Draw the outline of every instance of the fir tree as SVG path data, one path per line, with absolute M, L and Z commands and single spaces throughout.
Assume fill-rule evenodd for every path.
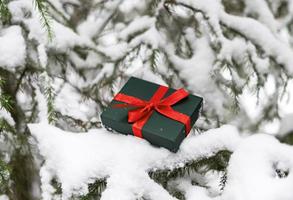
M 293 24 L 291 9 L 291 1 L 287 0 L 282 1 L 262 0 L 255 3 L 243 0 L 208 2 L 181 0 L 159 0 L 137 1 L 128 0 L 98 1 L 85 0 L 81 1 L 21 0 L 0 0 L 0 37 L 10 36 L 12 28 L 18 27 L 20 31 L 15 33 L 24 40 L 24 55 L 16 52 L 21 46 L 15 48 L 15 55 L 7 53 L 6 59 L 0 52 L 0 146 L 0 194 L 4 194 L 13 200 L 24 200 L 39 199 L 40 188 L 34 188 L 41 185 L 39 173 L 43 161 L 36 149 L 36 143 L 26 124 L 46 121 L 65 130 L 74 132 L 85 131 L 94 128 L 102 128 L 98 116 L 126 80 L 133 75 L 147 79 L 164 82 L 174 88 L 184 87 L 190 91 L 204 97 L 205 103 L 201 117 L 194 131 L 199 134 L 205 131 L 228 123 L 237 125 L 239 129 L 248 132 L 265 131 L 264 126 L 283 117 L 278 104 L 287 94 L 287 87 L 293 75 L 292 63 L 293 59 L 292 46 Z M 203 176 L 212 171 L 221 174 L 220 189 L 225 190 L 227 167 L 232 152 L 221 149 L 214 155 L 195 160 L 175 169 L 149 170 L 149 176 L 171 194 L 179 199 L 184 199 L 184 193 L 171 185 L 173 181 L 197 172 Z M 102 192 L 107 186 L 107 179 L 96 179 L 89 187 L 88 195 L 78 195 L 71 198 L 84 200 L 100 198 Z M 256 102 L 258 115 L 252 118 L 242 99 L 245 94 L 252 96 Z M 62 196 L 62 188 L 57 178 L 50 184 L 56 189 L 55 198 Z M 292 144 L 292 133 L 280 136 L 279 140 Z M 276 168 L 278 176 L 284 177 L 287 172 Z M 243 29 L 247 25 L 262 32 L 257 35 L 257 30 Z M 205 187 L 204 183 L 194 181 L 193 184 Z M 15 45 L 10 37 L 8 45 Z M 211 4 L 209 10 L 204 4 Z

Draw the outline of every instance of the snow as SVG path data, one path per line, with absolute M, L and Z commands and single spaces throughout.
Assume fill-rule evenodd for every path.
M 43 68 L 47 68 L 46 67 L 48 60 L 45 47 L 44 44 L 40 44 L 40 46 L 39 44 L 37 48 L 38 52 L 39 58 L 40 63 Z
M 179 0 L 178 2 L 187 4 L 195 8 L 203 10 L 209 16 L 209 20 L 219 38 L 222 39 L 222 32 L 219 27 L 220 26 L 220 22 L 238 32 L 246 37 L 256 44 L 263 48 L 267 55 L 272 56 L 279 62 L 283 64 L 291 75 L 293 72 L 293 68 L 291 64 L 293 61 L 293 52 L 289 45 L 280 40 L 271 32 L 269 28 L 260 22 L 254 19 L 246 17 L 241 17 L 228 14 L 224 11 L 221 5 L 220 1 L 212 1 L 208 3 L 206 1 L 188 0 Z M 257 8 L 262 15 L 260 17 L 262 20 L 266 19 L 265 23 L 274 30 L 276 26 L 267 12 L 268 11 L 266 7 L 258 7 L 254 1 L 253 6 Z M 252 3 L 248 3 L 248 9 L 252 9 Z M 261 0 L 255 1 L 258 4 L 264 4 Z
M 40 90 L 41 89 L 37 86 L 36 85 L 35 90 L 36 99 L 38 103 L 37 105 L 39 113 L 38 111 L 38 117 L 40 121 L 44 122 L 48 122 L 47 117 L 48 115 L 47 102 L 45 97 Z
M 109 57 L 114 60 L 121 58 L 127 53 L 127 48 L 128 46 L 126 42 L 119 42 L 119 43 L 107 46 L 98 46 L 97 49 L 102 52 Z M 110 40 L 112 40 L 112 38 L 107 38 Z
M 83 21 L 79 26 L 78 24 L 77 30 L 80 35 L 85 36 L 89 38 L 93 38 L 101 33 L 107 24 L 107 23 L 112 16 L 117 12 L 117 8 L 120 2 L 118 1 L 114 1 L 107 4 L 107 5 L 111 4 L 110 7 L 112 7 L 105 10 L 98 9 L 95 11 L 90 13 L 85 21 Z M 111 12 L 108 11 L 111 10 Z
M 22 21 L 25 16 L 27 11 L 31 10 L 33 6 L 32 2 L 24 0 L 15 0 L 17 1 L 12 1 L 8 3 L 8 6 L 9 10 L 12 15 L 12 19 L 14 22 L 18 22 Z
M 108 132 L 102 129 L 93 129 L 86 133 L 73 133 L 64 131 L 60 129 L 44 123 L 38 124 L 29 124 L 30 131 L 36 139 L 41 154 L 45 159 L 45 164 L 41 167 L 42 195 L 44 200 L 50 199 L 53 191 L 49 184 L 52 177 L 56 177 L 58 181 L 62 184 L 63 199 L 67 199 L 73 194 L 83 194 L 87 192 L 87 184 L 96 179 L 107 178 L 107 188 L 103 193 L 102 200 L 115 199 L 134 199 L 143 195 L 149 196 L 154 199 L 174 199 L 160 186 L 152 180 L 150 178 L 147 173 L 149 170 L 162 169 L 172 169 L 178 167 L 191 160 L 198 159 L 207 156 L 212 156 L 220 150 L 227 150 L 234 151 L 241 139 L 236 128 L 228 125 L 222 127 L 218 129 L 211 130 L 199 136 L 191 135 L 187 138 L 183 142 L 178 153 L 174 154 L 163 148 L 152 147 L 147 141 L 129 135 L 127 136 Z
M 241 33 L 258 45 L 262 47 L 268 55 L 275 57 L 278 62 L 284 64 L 289 73 L 292 74 L 293 70 L 291 63 L 293 62 L 293 52 L 288 45 L 279 40 L 270 32 L 268 28 L 259 22 L 255 20 L 248 18 L 240 17 L 229 15 L 223 12 L 220 17 L 221 21 L 226 25 L 231 28 Z
M 110 16 L 108 13 L 104 16 L 103 14 L 101 18 L 97 18 L 97 16 L 93 15 L 88 16 L 87 20 L 83 22 L 78 26 L 77 30 L 80 35 L 86 36 L 90 38 L 93 38 L 96 34 L 101 28 L 104 23 L 105 20 L 104 19 L 109 17 Z
M 55 109 L 65 116 L 68 116 L 85 121 L 88 121 L 95 117 L 97 112 L 99 109 L 97 105 L 94 101 L 90 99 L 86 99 L 78 93 L 74 87 L 67 83 L 65 83 L 58 94 L 55 98 Z
M 119 6 L 119 10 L 126 14 L 130 14 L 134 11 L 139 10 L 143 10 L 146 6 L 147 1 L 145 0 L 125 0 L 120 2 L 122 3 Z
M 286 114 L 281 120 L 280 125 L 279 136 L 285 136 L 293 131 L 293 124 L 292 126 L 293 118 L 293 113 L 289 114 Z
M 54 32 L 54 38 L 53 36 L 52 42 L 48 43 L 48 47 L 56 49 L 57 51 L 66 52 L 67 52 L 68 49 L 73 47 L 76 46 L 92 46 L 92 44 L 90 40 L 88 38 L 80 36 L 71 29 L 55 21 L 52 21 L 52 25 L 51 23 L 53 34 Z
M 38 18 L 35 15 L 35 18 L 31 18 L 24 20 L 25 25 L 27 26 L 29 30 L 28 39 L 34 39 L 40 43 L 47 43 L 47 36 L 46 32 L 43 28 Z
M 23 65 L 26 57 L 26 46 L 24 38 L 23 39 L 21 28 L 18 26 L 10 26 L 9 28 L 3 29 L 1 30 L 0 35 L 0 62 L 0 66 L 10 71 L 15 71 L 15 68 L 19 67 Z
M 279 104 L 281 111 L 282 115 L 286 115 L 292 113 L 293 113 L 293 105 L 292 107 L 293 103 L 293 81 L 292 79 L 288 81 L 288 84 L 285 91 L 283 98 L 280 99 Z
M 5 195 L 0 195 L 0 200 L 9 200 L 9 198 Z
M 222 34 L 221 28 L 219 22 L 219 16 L 221 12 L 223 9 L 223 7 L 220 0 L 208 0 L 204 1 L 198 0 L 178 0 L 179 3 L 182 3 L 189 6 L 193 6 L 193 7 L 201 10 L 205 13 L 207 13 L 209 18 L 209 22 L 213 28 L 214 31 L 217 36 L 221 38 L 223 37 Z
M 136 37 L 132 40 L 131 41 L 129 45 L 130 47 L 134 47 L 142 43 L 151 45 L 153 49 L 155 49 L 159 47 L 162 43 L 166 43 L 165 39 L 161 33 L 153 26 L 151 28 L 146 31 L 142 34 Z
M 212 129 L 198 136 L 191 135 L 185 139 L 177 153 L 172 153 L 165 149 L 154 147 L 144 140 L 128 135 L 117 134 L 108 132 L 102 129 L 93 129 L 85 133 L 77 133 L 67 132 L 45 123 L 28 124 L 32 135 L 36 138 L 38 147 L 45 160 L 40 172 L 42 183 L 42 195 L 44 200 L 51 199 L 54 191 L 50 183 L 51 179 L 55 177 L 62 185 L 62 198 L 66 200 L 72 195 L 79 195 L 87 193 L 87 184 L 97 179 L 107 178 L 107 188 L 102 194 L 102 200 L 117 199 L 127 200 L 139 198 L 143 196 L 153 199 L 175 199 L 149 177 L 147 172 L 151 170 L 164 169 L 173 169 L 181 166 L 189 161 L 211 156 L 221 150 L 228 150 L 233 152 L 227 170 L 227 183 L 223 193 L 192 185 L 190 177 L 176 180 L 175 185 L 184 192 L 188 200 L 201 197 L 207 200 L 257 200 L 261 199 L 274 200 L 291 200 L 293 196 L 292 188 L 293 184 L 293 157 L 293 147 L 278 142 L 274 137 L 263 134 L 241 137 L 235 127 L 228 125 L 216 129 Z M 289 172 L 287 177 L 279 178 L 276 173 L 276 169 Z
M 225 101 L 225 98 L 222 93 L 217 90 L 217 87 L 212 80 L 211 74 L 214 61 L 215 61 L 215 56 L 209 44 L 209 41 L 207 37 L 198 38 L 200 39 L 195 38 L 195 34 L 194 30 L 186 29 L 187 35 L 191 41 L 196 41 L 193 43 L 191 43 L 193 50 L 197 52 L 192 58 L 188 59 L 183 59 L 178 56 L 174 55 L 170 52 L 171 59 L 174 64 L 179 71 L 181 76 L 185 78 L 188 83 L 189 87 L 188 89 L 195 93 L 199 94 L 203 94 L 206 104 L 213 108 L 217 108 L 214 110 L 219 113 L 223 113 L 223 105 Z
M 22 23 L 27 27 L 29 32 L 28 34 L 28 38 L 31 39 L 35 39 L 35 40 L 40 42 L 41 43 L 45 43 L 47 40 L 47 35 L 45 30 L 44 30 L 40 21 L 40 17 L 38 12 L 37 11 L 33 6 L 33 2 L 32 2 L 25 0 L 17 0 L 15 1 L 10 1 L 8 5 L 10 13 L 11 11 L 12 17 L 12 21 L 18 23 Z M 26 15 L 31 12 L 32 17 L 27 19 Z
M 194 185 L 191 184 L 190 178 L 186 178 L 176 180 L 179 189 L 184 192 L 187 200 L 191 200 L 197 198 L 205 200 L 258 200 L 262 199 L 271 200 L 291 200 L 293 197 L 292 186 L 293 188 L 293 177 L 292 173 L 293 167 L 293 160 L 292 156 L 293 150 L 292 146 L 281 144 L 274 137 L 263 134 L 258 134 L 251 136 L 244 139 L 238 144 L 236 149 L 233 153 L 229 162 L 226 186 L 222 194 L 218 195 L 211 194 L 210 189 Z M 279 178 L 276 173 L 276 169 L 285 171 L 289 171 L 289 175 L 283 178 Z
M 42 24 L 40 20 L 40 15 L 37 10 L 33 7 L 33 3 L 29 1 L 25 0 L 16 0 L 18 1 L 13 1 L 9 3 L 9 8 L 12 14 L 13 21 L 18 22 L 23 22 L 28 29 L 29 33 L 28 38 L 31 39 L 35 39 L 39 44 L 38 49 L 38 53 L 40 53 L 39 58 L 42 66 L 46 65 L 46 56 L 43 48 L 53 48 L 60 52 L 67 52 L 69 48 L 76 46 L 88 46 L 92 47 L 93 45 L 89 38 L 85 36 L 79 35 L 71 29 L 67 27 L 53 19 L 50 20 L 50 25 L 52 29 L 53 36 L 52 41 L 49 41 L 48 36 L 46 30 Z M 52 1 L 51 3 L 56 6 L 58 10 L 62 9 L 62 5 L 57 1 Z M 31 13 L 32 17 L 28 18 L 24 16 L 27 15 L 27 11 Z
M 119 34 L 122 39 L 128 39 L 127 37 L 131 36 L 131 35 L 140 31 L 145 30 L 149 28 L 154 25 L 155 21 L 155 19 L 151 17 L 147 16 L 143 16 L 140 18 L 138 18 L 132 21 L 126 28 L 122 30 Z
M 278 26 L 279 26 L 277 21 L 275 19 L 266 1 L 264 0 L 254 0 L 256 1 L 245 0 L 245 6 L 246 4 L 245 12 L 249 14 L 257 14 L 258 16 L 258 20 L 270 28 L 270 31 L 271 29 L 273 33 L 276 33 L 277 31 Z
M 183 191 L 185 196 L 185 199 L 188 200 L 192 200 L 196 198 L 196 199 L 205 200 L 217 200 L 220 198 L 214 198 L 209 196 L 207 190 L 205 188 L 198 186 L 192 185 L 190 181 L 191 180 L 180 180 L 179 187 L 179 189 Z
M 0 118 L 1 118 L 5 119 L 8 123 L 9 124 L 13 126 L 15 125 L 15 123 L 12 117 L 11 118 L 11 114 L 4 109 L 2 107 L 0 110 Z
M 114 69 L 114 65 L 111 63 L 106 63 L 105 62 L 104 67 L 100 72 L 95 78 L 92 82 L 91 84 L 93 84 L 97 83 L 105 77 L 109 77 L 112 73 Z
M 281 78 L 280 70 L 272 65 L 270 58 L 275 59 L 286 71 L 287 75 L 293 75 L 293 56 L 291 36 L 287 27 L 293 16 L 293 1 L 288 2 L 288 14 L 282 19 L 274 17 L 272 10 L 278 10 L 280 1 L 244 0 L 246 10 L 239 17 L 225 12 L 221 0 L 176 0 L 180 5 L 172 10 L 172 15 L 166 12 L 161 1 L 152 16 L 149 12 L 149 1 L 134 0 L 94 1 L 88 15 L 73 28 L 62 24 L 63 20 L 58 14 L 62 13 L 69 21 L 74 15 L 74 7 L 78 8 L 82 2 L 75 0 L 49 0 L 58 12 L 52 12 L 51 25 L 54 37 L 49 41 L 38 12 L 29 0 L 17 0 L 7 3 L 12 16 L 12 24 L 20 24 L 24 27 L 16 25 L 2 25 L 0 33 L 0 66 L 10 71 L 19 73 L 18 69 L 26 65 L 26 55 L 44 70 L 59 76 L 59 72 L 64 69 L 64 77 L 52 77 L 52 86 L 56 94 L 53 108 L 64 116 L 85 122 L 96 122 L 101 108 L 94 98 L 99 99 L 104 106 L 112 97 L 110 87 L 116 91 L 120 90 L 118 86 L 107 84 L 99 91 L 98 97 L 89 98 L 80 93 L 99 85 L 105 78 L 114 77 L 118 74 L 123 77 L 134 76 L 141 77 L 167 86 L 168 78 L 172 78 L 172 84 L 185 85 L 189 91 L 204 97 L 205 101 L 204 118 L 198 121 L 211 120 L 208 126 L 205 121 L 203 127 L 209 129 L 209 125 L 223 122 L 248 127 L 256 121 L 261 120 L 263 108 L 270 100 L 279 104 L 281 120 L 276 119 L 262 129 L 267 133 L 284 136 L 292 130 L 292 100 L 286 93 L 284 98 L 279 100 L 280 94 L 276 95 Z M 50 185 L 53 178 L 62 184 L 63 200 L 69 199 L 72 194 L 78 195 L 87 193 L 88 184 L 102 178 L 107 179 L 107 187 L 102 196 L 102 200 L 117 199 L 140 199 L 142 196 L 147 199 L 175 199 L 163 187 L 156 183 L 148 176 L 148 172 L 160 169 L 176 169 L 191 161 L 211 156 L 223 149 L 233 152 L 228 169 L 228 180 L 224 191 L 219 191 L 218 186 L 221 173 L 210 171 L 202 177 L 198 174 L 192 174 L 174 181 L 174 186 L 185 194 L 187 200 L 197 199 L 208 200 L 292 200 L 292 147 L 280 143 L 271 136 L 261 134 L 244 137 L 234 126 L 228 125 L 207 131 L 197 136 L 191 135 L 186 138 L 176 154 L 170 152 L 165 149 L 153 147 L 146 141 L 130 136 L 110 133 L 102 129 L 92 129 L 85 133 L 76 133 L 65 131 L 47 124 L 47 109 L 46 100 L 39 87 L 25 83 L 29 80 L 26 73 L 23 80 L 24 90 L 17 93 L 17 101 L 26 114 L 30 112 L 33 99 L 37 102 L 37 121 L 42 123 L 29 125 L 32 134 L 35 138 L 44 161 L 40 171 L 43 199 L 51 200 L 55 189 Z M 193 25 L 180 27 L 182 35 L 190 45 L 193 54 L 187 58 L 176 53 L 178 49 L 176 18 Z M 230 111 L 233 98 L 216 78 L 226 83 L 231 83 L 241 89 L 242 96 L 239 96 L 240 110 L 238 116 Z M 235 69 L 231 72 L 218 65 L 218 61 L 233 61 L 244 62 L 247 54 L 256 66 L 243 65 L 244 77 Z M 254 81 L 256 71 L 265 82 L 258 99 L 246 81 L 250 78 Z M 61 67 L 51 61 L 48 52 L 56 54 L 61 53 L 67 57 L 65 65 Z M 150 57 L 155 49 L 160 52 L 156 69 L 150 68 Z M 234 30 L 239 34 L 232 39 L 223 34 L 225 26 Z M 0 115 L 12 125 L 16 125 L 10 114 L 0 109 Z M 289 171 L 289 177 L 280 178 L 275 174 L 275 168 Z M 192 184 L 193 179 L 203 179 L 207 188 Z M 81 56 L 72 49 L 76 47 L 84 48 L 86 57 Z M 192 12 L 181 4 L 193 7 L 202 12 Z M 293 88 L 291 80 L 286 91 Z M 0 196 L 0 200 L 7 200 L 6 196 Z M 35 95 L 27 91 L 34 89 Z M 113 82 L 126 81 L 122 78 Z M 60 126 L 66 129 L 64 121 Z M 250 15 L 257 15 L 255 19 Z M 218 52 L 217 45 L 221 47 Z
M 228 175 L 227 184 L 223 195 L 223 199 L 228 200 L 257 200 L 261 199 L 272 200 L 289 200 L 293 199 L 293 176 L 292 172 L 293 168 L 293 147 L 291 146 L 279 143 L 274 137 L 261 134 L 257 134 L 248 138 L 243 141 L 232 155 L 230 161 L 228 168 Z M 289 170 L 289 175 L 284 178 L 278 178 L 276 175 L 275 168 L 282 170 Z

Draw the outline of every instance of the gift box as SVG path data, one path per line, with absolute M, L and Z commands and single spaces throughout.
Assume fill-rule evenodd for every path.
M 110 104 L 101 114 L 101 119 L 104 126 L 123 134 L 131 134 L 145 139 L 155 146 L 164 147 L 174 152 L 176 152 L 184 138 L 187 136 L 198 117 L 202 106 L 203 98 L 190 94 L 183 89 L 176 90 L 137 78 L 131 77 L 116 96 L 114 98 Z

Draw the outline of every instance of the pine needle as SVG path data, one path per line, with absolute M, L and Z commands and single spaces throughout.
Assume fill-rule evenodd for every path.
M 11 171 L 7 164 L 0 159 L 0 194 L 5 192 L 7 190 L 9 182 L 10 176 L 10 171 Z
M 3 109 L 7 111 L 8 112 L 12 110 L 13 109 L 12 106 L 12 100 L 10 96 L 2 93 L 1 91 L 0 93 L 0 109 Z M 2 88 L 4 86 L 5 80 L 1 78 L 0 79 L 0 88 Z
M 9 10 L 7 4 L 8 6 L 8 4 L 7 0 L 0 0 L 0 20 L 5 23 L 9 22 L 11 18 L 11 14 Z
M 47 114 L 48 122 L 51 124 L 55 122 L 56 120 L 56 113 L 54 109 L 54 97 L 55 95 L 53 89 L 50 85 L 47 85 L 45 89 L 45 93 L 47 104 L 47 108 L 48 112 Z
M 51 18 L 48 11 L 48 5 L 46 0 L 34 0 L 34 4 L 37 10 L 39 11 L 40 15 L 40 19 L 42 23 L 42 25 L 46 30 L 48 35 L 49 41 L 53 41 L 52 40 L 54 36 L 54 34 L 51 25 Z

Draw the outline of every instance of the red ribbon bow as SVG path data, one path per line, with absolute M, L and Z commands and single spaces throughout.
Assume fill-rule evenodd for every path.
M 166 98 L 162 99 L 168 90 L 168 87 L 160 86 L 158 89 L 149 101 L 142 100 L 138 98 L 120 93 L 117 94 L 113 99 L 119 101 L 126 103 L 124 104 L 115 104 L 114 107 L 136 107 L 136 109 L 128 111 L 128 122 L 133 123 L 132 128 L 134 135 L 142 138 L 142 128 L 147 121 L 155 110 L 161 114 L 167 117 L 180 122 L 184 124 L 186 133 L 187 134 L 189 133 L 191 128 L 190 121 L 190 117 L 182 113 L 175 111 L 171 106 L 188 96 L 188 92 L 183 89 L 179 89 Z

